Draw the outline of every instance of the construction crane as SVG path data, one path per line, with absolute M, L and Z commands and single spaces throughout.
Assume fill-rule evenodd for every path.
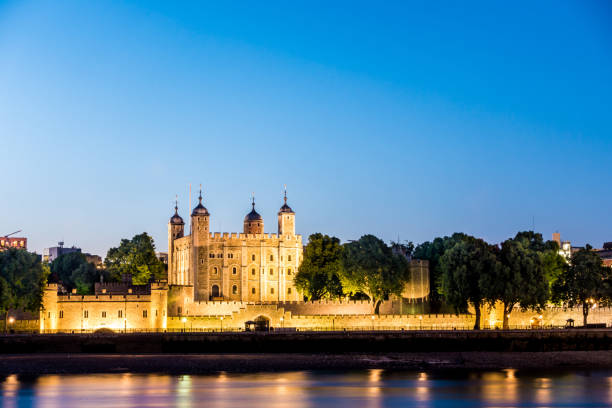
M 10 236 L 18 233 L 22 231 L 23 230 L 20 230 L 13 232 L 9 234 L 3 236 L 3 238 L 6 238 Z

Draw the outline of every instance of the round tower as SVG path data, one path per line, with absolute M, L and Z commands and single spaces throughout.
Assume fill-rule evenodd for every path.
M 264 224 L 263 219 L 260 214 L 256 212 L 255 207 L 255 201 L 253 196 L 252 201 L 252 211 L 245 216 L 244 221 L 244 234 L 264 234 Z
M 295 235 L 295 213 L 287 203 L 287 192 L 285 188 L 284 197 L 284 204 L 280 209 L 278 213 L 278 232 L 279 236 L 286 235 Z

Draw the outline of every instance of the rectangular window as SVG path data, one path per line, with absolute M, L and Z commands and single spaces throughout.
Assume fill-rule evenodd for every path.
M 209 258 L 214 258 L 215 257 L 213 253 L 209 253 Z
M 273 275 L 273 269 L 270 269 L 270 275 Z
M 220 252 L 217 256 L 217 258 L 223 258 L 223 254 L 221 253 Z
M 270 261 L 273 261 L 274 259 L 273 255 L 270 255 Z
M 274 294 L 274 288 L 271 288 L 270 291 L 271 294 Z
M 289 287 L 287 291 L 288 294 L 291 294 L 292 290 L 290 287 Z
M 101 316 L 102 318 L 106 318 L 106 311 L 102 311 L 101 314 Z
M 88 310 L 84 310 L 83 315 L 84 318 L 88 318 Z
M 288 261 L 291 261 L 292 259 L 291 255 L 288 255 Z
M 178 310 L 177 311 L 179 315 L 182 313 L 182 307 L 178 307 Z
M 254 288 L 252 288 L 252 294 L 255 294 L 256 293 L 256 289 Z
M 48 317 L 50 320 L 51 316 L 51 314 L 49 311 L 48 313 Z
M 287 275 L 291 275 L 292 272 L 290 268 L 288 268 L 287 271 Z
M 148 310 L 143 310 L 143 318 L 147 318 L 147 313 L 148 315 L 147 311 Z
M 60 310 L 59 313 L 59 318 L 63 318 L 64 317 L 64 313 L 63 310 Z
M 118 318 L 122 318 L 123 316 L 123 312 L 122 310 L 118 310 Z
M 155 313 L 155 317 L 159 316 L 158 315 L 158 311 L 156 308 Z

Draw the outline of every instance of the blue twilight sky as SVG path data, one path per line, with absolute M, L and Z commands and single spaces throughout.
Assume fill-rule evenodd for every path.
M 270 2 L 70 1 L 0 1 L 0 147 L 3 178 L 0 184 L 0 235 L 20 229 L 37 252 L 60 241 L 103 255 L 122 238 L 146 231 L 154 236 L 159 250 L 167 249 L 167 225 L 177 193 L 181 216 L 188 217 L 188 184 L 193 183 L 193 207 L 198 184 L 202 182 L 213 231 L 241 231 L 252 190 L 268 232 L 276 232 L 276 213 L 282 202 L 282 185 L 288 185 L 289 203 L 297 213 L 297 233 L 324 232 L 348 240 L 370 232 L 386 240 L 398 239 L 420 242 L 460 230 L 496 243 L 533 225 L 547 237 L 556 230 L 576 244 L 612 242 L 612 3 L 607 1 L 469 2 Z

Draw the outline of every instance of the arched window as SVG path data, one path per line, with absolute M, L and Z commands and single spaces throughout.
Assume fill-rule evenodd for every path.
M 217 275 L 218 274 L 218 270 L 217 267 L 213 267 L 213 274 Z
M 252 256 L 252 261 L 255 261 L 256 258 L 254 254 Z
M 213 298 L 215 297 L 219 297 L 220 295 L 220 290 L 218 285 L 213 285 L 212 288 L 211 293 Z
M 256 270 L 253 268 L 251 272 L 253 274 L 251 275 L 256 275 Z
M 232 287 L 232 294 L 236 295 L 238 291 L 237 287 L 238 286 L 234 285 Z
M 237 269 L 238 268 L 234 267 L 232 269 L 232 274 L 236 275 L 237 273 Z

